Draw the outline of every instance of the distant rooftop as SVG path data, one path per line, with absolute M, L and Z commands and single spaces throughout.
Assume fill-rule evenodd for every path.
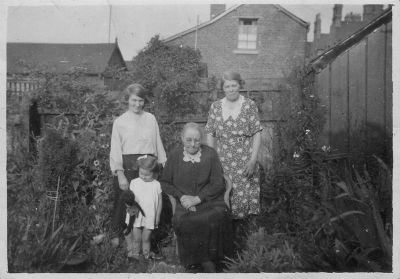
M 117 43 L 85 44 L 75 44 L 31 43 L 7 43 L 7 74 L 23 73 L 27 73 L 30 67 L 35 67 L 44 68 L 52 72 L 59 73 L 65 73 L 74 69 L 81 68 L 91 74 L 99 74 L 104 72 L 109 63 L 110 58 L 115 49 L 119 51 Z

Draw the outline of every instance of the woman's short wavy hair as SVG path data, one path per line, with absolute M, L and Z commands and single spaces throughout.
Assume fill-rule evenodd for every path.
M 128 85 L 124 91 L 125 102 L 126 101 L 128 101 L 130 97 L 130 96 L 135 95 L 145 100 L 145 102 L 148 102 L 149 93 L 142 85 L 137 83 L 133 83 L 133 84 Z
M 227 71 L 223 73 L 222 77 L 219 81 L 218 88 L 221 90 L 223 90 L 224 82 L 227 80 L 234 80 L 238 82 L 241 90 L 242 89 L 244 88 L 245 82 L 241 77 L 241 75 L 237 72 L 231 71 Z

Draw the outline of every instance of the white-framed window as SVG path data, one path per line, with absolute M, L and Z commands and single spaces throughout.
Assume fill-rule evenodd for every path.
M 239 21 L 239 26 L 238 45 L 238 49 L 249 49 L 253 50 L 257 49 L 257 19 L 245 18 L 240 18 Z

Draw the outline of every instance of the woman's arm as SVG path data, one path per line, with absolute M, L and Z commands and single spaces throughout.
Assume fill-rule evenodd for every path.
M 116 171 L 121 170 L 123 171 L 122 157 L 122 153 L 121 138 L 118 129 L 116 121 L 114 121 L 112 128 L 110 152 L 110 167 L 113 174 L 116 174 Z
M 256 162 L 257 160 L 258 155 L 261 143 L 261 132 L 259 131 L 253 136 L 252 149 L 251 160 Z
M 122 158 L 122 153 L 121 140 L 117 125 L 115 120 L 113 124 L 111 139 L 110 156 L 110 166 L 112 173 L 117 175 L 119 185 L 122 190 L 127 190 L 129 186 L 128 181 L 124 173 Z
M 254 174 L 254 169 L 257 162 L 257 158 L 261 143 L 261 133 L 259 130 L 257 133 L 253 135 L 252 147 L 252 151 L 250 160 L 249 161 L 246 165 L 244 171 L 244 175 L 248 177 L 252 176 L 253 172 Z

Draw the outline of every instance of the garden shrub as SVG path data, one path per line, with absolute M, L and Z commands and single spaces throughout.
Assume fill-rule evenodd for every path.
M 52 230 L 52 225 L 53 207 L 49 206 L 46 196 L 46 189 L 41 185 L 36 185 L 37 177 L 37 171 L 34 167 L 37 163 L 35 159 L 25 154 L 25 164 L 21 165 L 18 169 L 13 168 L 8 169 L 7 178 L 7 231 L 8 235 L 7 246 L 7 250 L 8 268 L 9 272 L 57 272 L 72 255 L 81 238 L 72 238 L 66 237 L 64 223 Z M 8 161 L 11 166 L 15 165 L 11 157 Z
M 226 267 L 225 272 L 245 272 L 249 273 L 270 272 L 294 272 L 302 270 L 302 265 L 300 261 L 300 257 L 298 253 L 294 251 L 293 245 L 280 235 L 269 235 L 264 228 L 259 228 L 258 231 L 249 233 L 244 249 L 241 252 L 235 259 L 228 259 L 225 261 Z
M 109 150 L 113 120 L 127 110 L 127 102 L 121 98 L 121 94 L 85 81 L 84 72 L 72 72 L 60 75 L 49 73 L 41 69 L 36 69 L 31 72 L 31 77 L 40 80 L 42 86 L 34 93 L 34 99 L 42 111 L 51 111 L 59 114 L 49 126 L 42 138 L 38 139 L 38 160 L 24 166 L 17 160 L 10 160 L 8 171 L 18 170 L 23 174 L 23 178 L 14 176 L 8 183 L 8 199 L 24 205 L 18 208 L 9 203 L 8 218 L 8 236 L 8 249 L 9 269 L 15 272 L 53 272 L 66 269 L 66 264 L 75 254 L 88 255 L 87 265 L 83 271 L 102 272 L 114 272 L 129 269 L 133 272 L 146 272 L 147 267 L 139 266 L 132 269 L 125 256 L 124 248 L 113 249 L 107 236 L 100 245 L 93 246 L 89 244 L 92 237 L 101 234 L 107 234 L 113 202 L 112 198 L 113 177 L 109 169 Z M 157 75 L 147 77 L 156 78 L 147 83 L 137 70 L 134 75 L 118 70 L 115 74 L 123 89 L 129 83 L 140 82 L 153 92 L 153 96 L 145 109 L 157 115 L 159 121 L 161 135 L 167 151 L 178 144 L 180 127 L 174 124 L 178 111 L 172 107 L 167 117 L 161 117 L 159 104 L 167 102 L 174 106 L 189 109 L 190 101 L 186 93 L 197 83 L 197 68 L 200 57 L 198 52 L 187 48 L 183 50 L 166 47 L 159 48 L 161 41 L 154 39 L 140 57 L 145 61 L 157 52 L 157 58 L 151 61 Z M 168 198 L 164 195 L 164 208 L 159 228 L 153 235 L 154 250 L 160 249 L 171 236 L 171 211 Z M 53 226 L 54 202 L 47 197 L 55 195 L 59 179 L 61 197 L 57 206 L 57 221 Z M 21 237 L 31 241 L 30 246 L 20 241 Z M 24 185 L 24 195 L 20 195 L 18 191 Z M 177 58 L 174 68 L 168 63 Z M 157 59 L 164 59 L 162 63 L 158 64 Z M 52 238 L 52 230 L 58 233 Z M 168 80 L 163 79 L 163 75 L 168 75 Z M 44 251 L 40 246 L 50 248 Z

